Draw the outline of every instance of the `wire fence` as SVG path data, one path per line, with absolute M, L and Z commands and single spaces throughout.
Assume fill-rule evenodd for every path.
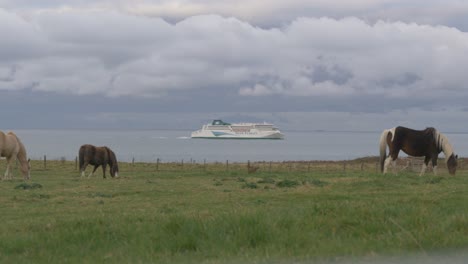
M 252 174 L 257 173 L 310 173 L 314 172 L 325 173 L 333 173 L 342 172 L 346 173 L 357 172 L 380 172 L 380 163 L 378 157 L 365 157 L 352 160 L 330 161 L 319 161 L 315 160 L 307 161 L 258 161 L 232 162 L 228 160 L 209 162 L 205 159 L 197 160 L 182 160 L 175 162 L 167 162 L 157 159 L 153 162 L 139 162 L 133 158 L 131 162 L 119 162 L 120 172 L 133 172 L 137 171 L 142 172 L 236 172 Z M 389 173 L 405 171 L 416 172 L 420 173 L 423 162 L 423 158 L 404 157 L 396 160 L 396 168 L 389 167 Z M 41 169 L 52 169 L 51 164 L 57 164 L 57 160 L 49 160 L 45 154 L 42 160 L 35 160 L 33 167 Z M 58 163 L 68 167 L 73 170 L 79 171 L 78 157 L 73 161 L 69 161 L 64 158 L 60 158 Z M 465 170 L 468 159 L 460 158 L 458 165 L 458 171 Z M 438 172 L 442 172 L 446 170 L 445 159 L 438 159 Z M 425 173 L 432 172 L 431 162 Z

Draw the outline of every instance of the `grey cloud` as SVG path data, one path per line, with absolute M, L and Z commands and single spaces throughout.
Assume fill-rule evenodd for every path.
M 32 23 L 11 12 L 7 12 L 0 8 L 0 33 L 2 37 L 0 44 L 0 63 L 8 63 L 13 64 L 21 60 L 35 58 L 46 52 L 48 48 L 46 39 L 42 32 Z M 4 65 L 0 65 L 0 67 Z
M 2 69 L 1 70 L 3 71 L 0 71 L 0 82 L 10 82 L 14 80 L 14 77 L 17 71 L 17 69 L 16 65 L 12 65 L 12 66 Z
M 113 97 L 158 98 L 197 98 L 193 94 L 200 94 L 200 99 L 209 94 L 229 95 L 241 105 L 252 97 L 287 101 L 294 108 L 292 101 L 301 99 L 335 105 L 334 101 L 351 100 L 370 97 L 399 99 L 406 104 L 398 104 L 403 108 L 413 106 L 414 102 L 401 99 L 417 95 L 420 104 L 436 99 L 451 106 L 454 98 L 466 97 L 468 92 L 463 85 L 468 58 L 468 35 L 454 28 L 382 21 L 370 23 L 355 17 L 342 19 L 302 17 L 280 27 L 264 29 L 236 18 L 227 18 L 216 15 L 192 16 L 172 25 L 159 18 L 138 17 L 113 11 L 79 11 L 73 10 L 50 10 L 31 14 L 26 18 L 4 10 L 0 12 L 0 21 L 7 21 L 10 26 L 0 26 L 0 34 L 17 36 L 0 43 L 0 89 L 9 90 L 30 89 L 37 92 L 54 92 L 68 94 L 91 95 L 95 94 Z
M 329 69 L 324 65 L 315 65 L 311 72 L 305 74 L 311 79 L 312 83 L 317 83 L 327 81 L 331 81 L 338 85 L 343 85 L 347 83 L 353 76 L 352 72 L 349 70 L 341 67 L 337 65 L 335 65 Z
M 395 86 L 408 86 L 413 84 L 423 79 L 417 75 L 413 73 L 403 73 L 401 75 L 391 79 L 387 79 L 380 81 L 380 85 L 386 88 L 392 87 Z
M 118 4 L 120 9 L 130 13 L 149 16 L 164 17 L 173 21 L 180 21 L 191 16 L 217 13 L 226 16 L 233 16 L 258 26 L 265 28 L 277 27 L 289 23 L 299 17 L 329 17 L 337 19 L 354 16 L 373 23 L 379 20 L 390 21 L 403 21 L 407 23 L 415 22 L 419 24 L 457 26 L 461 30 L 468 31 L 466 25 L 468 10 L 468 4 L 457 0 L 448 0 L 444 1 L 434 0 L 423 0 L 403 1 L 395 0 L 385 1 L 371 0 L 367 1 L 357 0 L 343 1 L 339 0 L 319 1 L 297 0 L 290 1 L 284 0 L 257 1 L 239 0 L 234 6 L 230 0 L 220 1 L 202 1 L 198 0 L 186 1 L 184 5 L 175 5 L 168 1 L 160 1 L 146 0 L 135 4 L 123 1 Z
M 399 1 L 355 0 L 308 1 L 304 0 L 237 1 L 189 0 L 180 6 L 169 0 L 117 1 L 98 0 L 44 1 L 0 0 L 0 95 L 0 105 L 9 111 L 0 113 L 3 127 L 20 128 L 174 128 L 193 129 L 213 118 L 225 118 L 231 121 L 270 121 L 285 129 L 376 130 L 401 125 L 423 128 L 432 125 L 444 131 L 466 131 L 466 104 L 468 93 L 465 83 L 468 58 L 468 4 L 457 0 L 438 1 L 432 0 Z
M 289 23 L 299 17 L 330 17 L 336 19 L 347 17 L 358 17 L 371 23 L 381 20 L 386 21 L 402 21 L 406 23 L 413 23 L 435 25 L 444 25 L 457 28 L 463 31 L 468 31 L 468 3 L 457 0 L 414 0 L 410 1 L 390 0 L 386 1 L 372 0 L 349 0 L 345 1 L 339 0 L 320 1 L 298 0 L 273 0 L 261 1 L 239 0 L 234 4 L 229 0 L 188 0 L 181 3 L 168 0 L 142 0 L 138 1 L 116 0 L 112 1 L 106 0 L 82 0 L 58 1 L 0 0 L 0 6 L 6 9 L 27 14 L 51 10 L 67 10 L 71 9 L 88 11 L 93 10 L 110 10 L 122 12 L 134 15 L 163 18 L 173 24 L 180 22 L 189 17 L 200 15 L 217 14 L 227 17 L 236 17 L 251 24 L 264 28 L 275 28 Z

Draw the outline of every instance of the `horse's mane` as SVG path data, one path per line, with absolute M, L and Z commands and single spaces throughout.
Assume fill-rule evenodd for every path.
M 20 148 L 17 156 L 19 160 L 26 161 L 27 159 L 27 153 L 25 147 L 22 142 L 16 135 L 15 133 L 10 131 L 7 134 L 15 137 L 18 144 Z
M 434 138 L 436 145 L 436 146 L 439 151 L 443 151 L 445 156 L 445 160 L 447 161 L 450 156 L 454 153 L 453 148 L 448 139 L 445 135 L 439 132 L 438 130 L 434 129 Z
M 423 133 L 427 135 L 431 135 L 435 137 L 435 133 L 438 131 L 433 127 L 427 127 L 426 129 L 422 130 Z

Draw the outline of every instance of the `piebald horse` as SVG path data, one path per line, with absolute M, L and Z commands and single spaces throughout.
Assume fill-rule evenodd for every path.
M 391 162 L 394 168 L 400 150 L 411 156 L 420 157 L 425 157 L 420 174 L 420 176 L 424 174 L 430 159 L 432 162 L 434 174 L 437 174 L 437 161 L 439 152 L 444 152 L 446 162 L 449 173 L 453 175 L 455 174 L 457 167 L 457 161 L 458 155 L 455 155 L 452 146 L 446 136 L 435 129 L 436 128 L 429 127 L 423 130 L 415 130 L 399 126 L 394 128 L 385 130 L 382 133 L 380 139 L 380 158 L 381 172 L 386 173 L 388 166 Z M 389 153 L 386 157 L 386 148 L 388 144 L 389 149 Z
M 110 167 L 110 173 L 112 177 L 118 177 L 118 173 L 119 169 L 115 153 L 112 150 L 105 146 L 99 147 L 94 146 L 89 144 L 85 144 L 80 147 L 79 152 L 79 160 L 81 175 L 83 178 L 85 175 L 85 170 L 88 164 L 94 165 L 94 169 L 89 175 L 88 177 L 91 177 L 99 166 L 102 166 L 103 174 L 103 178 L 106 178 L 106 166 L 109 165 Z
M 30 179 L 30 164 L 28 159 L 26 150 L 24 146 L 20 140 L 13 132 L 9 132 L 6 134 L 0 131 L 0 157 L 5 157 L 7 162 L 7 167 L 3 179 L 12 179 L 12 161 L 18 160 L 20 164 L 20 170 L 22 173 L 25 180 Z

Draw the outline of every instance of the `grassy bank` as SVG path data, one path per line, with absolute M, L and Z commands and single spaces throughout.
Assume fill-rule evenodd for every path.
M 121 179 L 102 179 L 100 170 L 92 179 L 81 179 L 72 162 L 49 161 L 45 169 L 38 160 L 33 165 L 32 180 L 24 184 L 15 170 L 16 180 L 0 182 L 0 209 L 2 216 L 0 250 L 0 263 L 93 263 L 100 262 L 107 263 L 187 263 L 210 263 L 320 261 L 330 261 L 356 259 L 378 259 L 382 256 L 402 256 L 415 253 L 427 256 L 444 250 L 459 251 L 468 248 L 468 185 L 464 171 L 453 178 L 440 168 L 440 175 L 419 177 L 416 173 L 408 172 L 384 176 L 375 172 L 374 163 L 368 165 L 371 170 L 354 171 L 338 170 L 327 173 L 312 171 L 260 171 L 250 174 L 245 171 L 217 170 L 210 164 L 202 170 L 193 169 L 156 171 L 153 164 L 121 164 Z

